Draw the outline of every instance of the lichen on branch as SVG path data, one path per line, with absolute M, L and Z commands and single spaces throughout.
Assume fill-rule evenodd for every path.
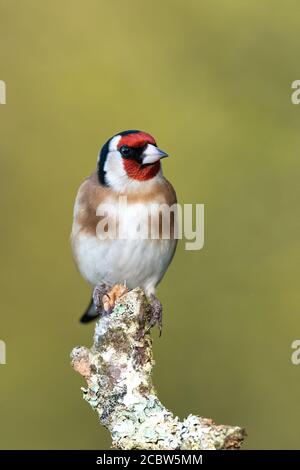
M 111 313 L 101 316 L 96 324 L 93 345 L 91 349 L 76 346 L 71 353 L 72 365 L 87 381 L 87 388 L 82 390 L 84 398 L 98 414 L 100 422 L 109 430 L 114 448 L 127 450 L 131 449 L 168 450 L 176 449 L 187 450 L 221 449 L 238 449 L 245 438 L 245 430 L 236 426 L 216 425 L 212 420 L 192 415 L 181 421 L 162 405 L 157 396 L 152 381 L 153 357 L 151 336 L 147 326 L 149 322 L 149 306 L 144 292 L 139 288 L 129 291 L 122 286 L 115 286 L 107 298 L 114 298 L 115 304 Z

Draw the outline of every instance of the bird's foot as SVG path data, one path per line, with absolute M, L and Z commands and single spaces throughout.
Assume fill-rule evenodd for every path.
M 93 299 L 95 307 L 99 315 L 107 315 L 111 313 L 114 307 L 116 300 L 129 290 L 123 285 L 116 284 L 112 287 L 103 283 L 95 287 L 93 295 Z
M 111 287 L 104 283 L 101 283 L 94 288 L 93 295 L 93 302 L 98 315 L 103 315 L 104 311 L 103 297 L 107 295 Z
M 159 331 L 159 336 L 161 336 L 162 332 L 162 305 L 160 301 L 152 294 L 150 297 L 149 320 L 149 322 L 146 331 L 147 333 L 153 327 L 157 324 Z

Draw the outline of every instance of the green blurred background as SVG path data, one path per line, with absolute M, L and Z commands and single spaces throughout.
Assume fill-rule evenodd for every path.
M 0 338 L 7 343 L 7 365 L 0 365 L 0 448 L 109 448 L 110 438 L 87 403 L 82 400 L 80 388 L 85 383 L 69 366 L 69 353 L 74 345 L 90 345 L 93 327 L 77 323 L 91 291 L 74 268 L 69 243 L 73 201 L 80 181 L 94 169 L 98 151 L 108 137 L 120 130 L 138 128 L 152 133 L 173 158 L 163 162 L 165 175 L 174 183 L 180 203 L 205 203 L 205 248 L 201 251 L 185 251 L 182 242 L 158 293 L 165 309 L 163 338 L 154 337 L 156 364 L 155 380 L 161 401 L 182 418 L 192 412 L 213 418 L 218 422 L 245 426 L 249 435 L 245 448 L 299 448 L 300 392 L 300 366 L 291 365 L 291 342 L 300 337 L 299 287 L 300 265 L 299 184 L 300 108 L 291 104 L 291 82 L 300 78 L 299 2 L 207 0 L 123 1 L 94 0 L 76 1 L 0 0 L 0 79 L 7 81 L 7 104 L 0 106 L 1 194 L 1 297 Z

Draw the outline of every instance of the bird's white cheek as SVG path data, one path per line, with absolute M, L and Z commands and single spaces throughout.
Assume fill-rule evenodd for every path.
M 108 154 L 104 168 L 105 174 L 105 178 L 109 186 L 119 191 L 122 190 L 128 179 L 128 176 L 123 166 L 122 158 L 118 151 L 113 151 Z

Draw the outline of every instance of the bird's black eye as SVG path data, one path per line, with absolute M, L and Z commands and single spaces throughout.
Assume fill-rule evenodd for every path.
M 124 145 L 120 147 L 120 153 L 121 153 L 123 157 L 127 158 L 131 157 L 133 153 L 133 149 L 130 147 L 126 145 Z

